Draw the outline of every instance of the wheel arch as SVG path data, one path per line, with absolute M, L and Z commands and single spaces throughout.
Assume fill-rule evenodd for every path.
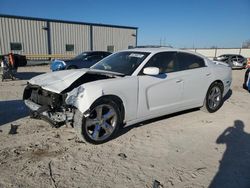
M 213 81 L 209 86 L 207 90 L 208 91 L 211 86 L 216 83 L 221 84 L 222 88 L 222 94 L 224 91 L 224 86 L 223 81 L 222 81 L 218 79 L 218 80 Z
M 215 80 L 208 85 L 210 86 L 208 86 L 205 98 L 206 98 L 208 90 L 210 89 L 210 87 L 216 83 L 221 85 L 222 87 L 221 86 L 222 92 L 223 94 L 224 90 L 224 86 L 223 81 L 218 79 L 219 80 Z
M 124 103 L 122 99 L 116 95 L 104 95 L 100 97 L 95 100 L 92 104 L 90 108 L 100 101 L 100 100 L 107 99 L 112 101 L 116 103 L 117 104 L 119 109 L 121 113 L 121 117 L 122 121 L 124 120 L 125 116 L 125 110 Z
M 203 110 L 205 112 L 209 112 L 211 113 L 216 111 L 223 105 L 221 104 L 217 110 L 213 111 L 209 110 L 207 106 L 207 102 L 205 101 L 207 101 L 207 97 L 210 89 L 211 88 L 216 84 L 220 85 L 222 90 L 222 99 L 223 97 L 224 86 L 223 81 L 222 81 L 218 79 L 218 80 L 213 81 L 209 86 L 206 93 L 203 103 L 202 107 L 201 105 L 201 110 Z
M 123 119 L 121 119 L 124 115 L 124 108 L 122 100 L 117 96 L 113 95 L 104 95 L 98 98 L 94 101 L 86 112 L 91 114 L 90 109 L 91 111 L 94 107 L 95 109 L 95 105 L 101 105 L 97 103 L 100 103 L 110 101 L 110 104 L 112 100 L 113 107 L 115 107 L 116 111 L 118 110 L 117 109 L 122 111 L 119 117 L 116 118 L 118 119 L 117 121 L 118 123 L 115 127 L 111 134 L 106 138 L 103 139 L 105 140 L 95 140 L 90 136 L 86 127 L 86 118 L 90 115 L 86 116 L 78 109 L 75 110 L 73 125 L 76 132 L 77 136 L 80 141 L 86 141 L 93 144 L 101 144 L 106 142 L 115 137 L 117 132 L 118 132 L 119 128 L 120 127 L 124 126 Z M 116 105 L 114 106 L 114 102 Z M 98 125 L 99 127 L 101 126 L 99 125 Z M 123 110 L 123 114 L 122 112 Z

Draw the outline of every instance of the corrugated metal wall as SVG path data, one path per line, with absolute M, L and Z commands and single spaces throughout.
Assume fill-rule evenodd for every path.
M 52 54 L 78 54 L 84 51 L 91 50 L 90 47 L 90 27 L 89 25 L 69 24 L 64 23 L 50 22 L 51 40 L 51 50 Z M 66 51 L 66 44 L 73 44 L 74 46 L 74 51 Z
M 120 51 L 118 50 L 128 49 L 128 46 L 135 46 L 136 44 L 136 29 L 118 28 L 107 27 L 101 26 L 93 26 L 93 50 L 103 50 L 107 51 L 107 46 L 114 46 L 114 51 Z
M 47 37 L 47 31 L 42 28 L 46 27 L 46 21 L 42 21 L 26 20 L 22 19 L 8 18 L 0 17 L 0 54 L 5 54 L 11 52 L 10 43 L 21 43 L 22 47 L 22 50 L 18 51 L 12 51 L 13 53 L 30 54 L 47 54 L 48 52 Z
M 107 51 L 107 46 L 114 46 L 114 51 L 126 49 L 130 46 L 136 46 L 136 34 L 138 28 L 97 24 L 84 23 L 42 19 L 36 18 L 20 17 L 16 16 L 0 15 L 0 54 L 4 54 L 12 52 L 14 53 L 36 55 L 56 54 L 69 55 L 75 55 L 84 51 L 95 50 L 100 50 Z M 10 43 L 21 43 L 23 49 L 19 50 L 11 51 Z M 74 45 L 74 51 L 66 51 L 66 44 Z

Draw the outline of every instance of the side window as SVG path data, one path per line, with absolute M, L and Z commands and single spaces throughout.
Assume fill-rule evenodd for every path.
M 88 59 L 90 61 L 98 61 L 102 59 L 102 56 L 98 55 L 91 55 L 93 56 L 89 56 Z
M 231 61 L 237 61 L 237 57 L 236 56 L 232 56 L 231 59 Z
M 237 56 L 237 60 L 239 61 L 243 61 L 243 57 L 241 56 Z
M 153 56 L 147 63 L 144 67 L 144 68 L 149 67 L 156 67 L 160 69 L 160 73 L 168 73 L 172 72 L 177 71 L 177 67 L 175 59 L 175 56 L 176 52 L 162 52 Z
M 110 55 L 112 53 L 103 53 L 103 57 L 106 57 Z
M 109 55 L 109 53 L 101 52 L 100 51 L 97 55 L 101 58 L 103 58 Z
M 178 53 L 177 54 L 177 58 L 180 70 L 185 70 L 198 68 L 205 67 L 205 63 L 203 59 L 203 58 L 197 56 L 192 54 L 180 52 Z

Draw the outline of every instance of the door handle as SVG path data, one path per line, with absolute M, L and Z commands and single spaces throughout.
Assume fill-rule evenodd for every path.
M 206 73 L 206 76 L 210 76 L 212 74 L 210 73 Z
M 178 79 L 177 78 L 176 83 L 179 83 L 183 81 L 182 79 Z

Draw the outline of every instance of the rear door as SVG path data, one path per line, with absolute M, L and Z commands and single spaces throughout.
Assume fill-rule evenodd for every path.
M 212 81 L 210 68 L 206 66 L 205 60 L 202 58 L 193 54 L 184 52 L 178 52 L 177 55 L 178 67 L 179 65 L 180 72 L 183 72 L 182 78 L 183 80 L 183 98 L 182 96 L 183 103 L 183 107 L 186 108 L 196 107 L 203 104 L 209 84 Z

